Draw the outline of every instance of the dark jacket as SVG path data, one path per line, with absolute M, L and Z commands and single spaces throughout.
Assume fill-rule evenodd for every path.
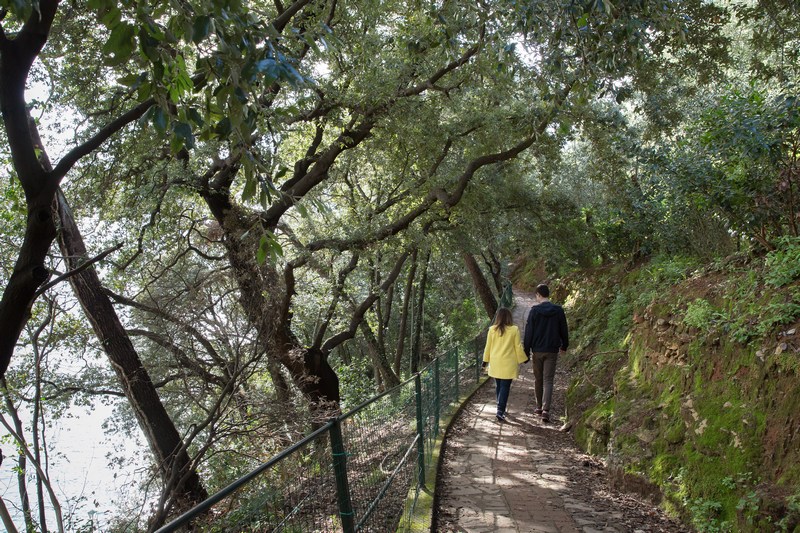
M 566 317 L 562 307 L 548 301 L 533 306 L 530 311 L 527 320 L 524 337 L 524 350 L 526 355 L 533 352 L 555 353 L 561 350 L 566 350 L 568 346 L 568 333 Z

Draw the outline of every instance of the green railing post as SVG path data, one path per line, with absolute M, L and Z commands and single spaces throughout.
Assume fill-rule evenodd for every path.
M 475 371 L 476 383 L 480 382 L 481 373 L 482 365 L 481 367 L 482 358 L 479 354 L 477 346 L 478 346 L 476 341 L 473 341 L 472 348 L 472 356 L 474 360 L 475 367 Z
M 331 446 L 337 493 L 337 497 L 343 533 L 355 533 L 353 512 L 348 480 L 346 462 L 346 453 L 344 449 L 341 427 L 339 419 L 335 419 L 330 431 Z
M 438 435 L 439 428 L 441 395 L 440 394 L 440 377 L 439 366 L 440 358 L 438 357 L 434 359 L 434 374 L 433 378 L 434 390 L 434 429 L 433 434 Z
M 455 377 L 454 381 L 455 391 L 454 400 L 458 401 L 459 395 L 459 355 L 458 348 L 454 347 L 452 351 L 453 355 L 454 363 Z
M 418 480 L 419 487 L 425 487 L 425 460 L 424 455 L 425 451 L 424 434 L 424 427 L 422 403 L 422 387 L 420 373 L 416 373 L 415 378 L 416 417 L 418 438 L 418 467 L 419 471 Z

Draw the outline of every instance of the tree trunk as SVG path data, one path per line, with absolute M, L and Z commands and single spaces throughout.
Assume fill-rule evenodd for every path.
M 418 250 L 415 248 L 412 254 L 412 259 L 406 282 L 403 298 L 402 308 L 398 334 L 397 344 L 395 353 L 393 370 L 396 376 L 400 376 L 402 365 L 402 358 L 405 347 L 405 339 L 407 330 L 409 311 L 414 279 L 416 274 Z
M 271 358 L 281 363 L 287 370 L 293 382 L 312 404 L 312 412 L 320 410 L 319 417 L 328 416 L 339 409 L 340 396 L 338 377 L 328 363 L 327 354 L 317 348 L 305 348 L 290 330 L 289 317 L 284 316 L 285 303 L 289 296 L 289 290 L 274 265 L 267 262 L 259 266 L 257 259 L 260 234 L 249 229 L 257 225 L 257 221 L 232 203 L 227 186 L 236 174 L 236 169 L 228 167 L 219 173 L 212 184 L 201 191 L 201 195 L 225 234 L 223 242 L 228 260 L 239 289 L 239 301 L 249 320 L 256 329 L 259 346 Z
M 240 301 L 250 320 L 257 328 L 259 343 L 270 357 L 278 361 L 287 369 L 292 380 L 298 388 L 312 403 L 312 409 L 320 408 L 326 411 L 328 406 L 338 410 L 340 398 L 338 377 L 328 363 L 326 354 L 318 349 L 304 347 L 291 331 L 289 325 L 282 320 L 282 302 L 286 296 L 286 288 L 280 281 L 281 277 L 273 266 L 267 263 L 262 266 L 257 265 L 256 252 L 257 248 L 244 241 L 233 238 L 226 238 L 228 257 L 240 290 Z M 229 232 L 229 237 L 235 232 Z
M 427 279 L 427 274 L 431 253 L 430 251 L 427 251 L 422 266 L 422 273 L 419 285 L 417 302 L 416 303 L 416 320 L 414 326 L 414 332 L 412 341 L 411 360 L 411 374 L 418 373 L 421 359 L 423 321 L 425 290 Z
M 35 370 L 34 377 L 34 382 L 35 386 L 34 391 L 33 412 L 31 428 L 33 443 L 33 454 L 36 461 L 39 465 L 43 465 L 42 456 L 42 438 L 40 438 L 40 423 L 43 433 L 47 426 L 44 419 L 40 420 L 40 416 L 42 411 L 42 351 L 38 343 L 39 334 L 52 319 L 54 306 L 52 300 L 48 301 L 49 307 L 49 312 L 47 321 L 37 329 L 37 334 L 33 337 L 34 365 Z M 42 476 L 36 475 L 37 500 L 39 515 L 39 526 L 42 531 L 48 531 L 43 484 Z
M 191 463 L 188 453 L 176 428 L 163 405 L 150 377 L 143 365 L 112 304 L 104 291 L 96 271 L 91 266 L 70 277 L 70 282 L 87 318 L 111 362 L 123 391 L 131 406 L 153 454 L 166 488 L 188 504 L 193 505 L 206 499 L 208 495 Z M 76 269 L 86 258 L 86 249 L 78 228 L 63 194 L 59 191 L 57 196 L 61 226 L 58 242 L 70 269 Z
M 386 292 L 385 298 L 378 298 L 373 306 L 376 314 L 378 327 L 377 338 L 374 345 L 376 349 L 373 358 L 373 363 L 376 369 L 376 373 L 379 379 L 375 381 L 382 383 L 383 387 L 378 390 L 387 390 L 399 384 L 400 381 L 397 375 L 392 369 L 387 356 L 386 339 L 386 333 L 390 319 L 394 296 L 394 283 L 392 283 Z M 381 285 L 380 273 L 376 265 L 375 270 L 375 281 L 376 285 Z M 365 328 L 372 334 L 371 328 Z M 360 325 L 366 325 L 363 320 Z M 372 291 L 375 292 L 374 286 Z
M 486 254 L 483 255 L 484 261 L 488 268 L 494 283 L 496 294 L 501 295 L 503 292 L 502 265 L 500 261 L 490 249 Z
M 26 531 L 34 531 L 32 515 L 27 487 L 27 458 L 24 451 L 28 446 L 27 442 L 19 442 L 16 473 L 22 511 L 26 527 Z M 20 418 L 16 407 L 11 399 L 5 378 L 0 378 L 0 385 L 6 406 L 6 411 L 12 419 L 15 430 L 20 439 L 24 439 L 24 427 Z
M 493 320 L 498 308 L 498 304 L 494 295 L 475 258 L 470 254 L 463 252 L 462 256 L 472 280 L 474 287 L 478 293 L 480 299 L 489 318 Z
M 398 377 L 393 371 L 388 360 L 382 350 L 380 350 L 379 343 L 374 333 L 366 321 L 362 321 L 359 326 L 367 344 L 373 365 L 375 369 L 376 381 L 382 383 L 386 390 L 398 385 L 400 381 Z
M 54 196 L 60 177 L 45 171 L 38 159 L 37 152 L 29 127 L 27 104 L 25 100 L 25 89 L 30 68 L 46 42 L 59 2 L 44 0 L 38 3 L 28 22 L 12 37 L 4 32 L 0 41 L 0 106 L 8 147 L 17 177 L 24 191 L 27 210 L 26 232 L 15 265 L 0 299 L 0 377 L 5 375 L 20 335 L 30 316 L 31 309 L 39 287 L 50 276 L 45 261 L 56 232 L 53 209 Z
M 289 405 L 292 397 L 291 392 L 278 363 L 274 360 L 268 358 L 267 363 L 267 368 L 272 380 L 278 402 L 283 405 Z

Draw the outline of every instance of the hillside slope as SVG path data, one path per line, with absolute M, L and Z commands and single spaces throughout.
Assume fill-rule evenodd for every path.
M 581 272 L 552 283 L 557 292 L 554 298 L 567 304 L 574 344 L 564 362 L 574 374 L 567 401 L 568 422 L 580 447 L 603 458 L 621 486 L 647 495 L 701 531 L 800 531 L 800 311 L 800 244 L 789 243 L 780 250 L 761 258 L 736 257 L 702 269 L 689 260 L 671 259 Z M 535 274 L 517 270 L 516 283 L 521 286 L 534 282 Z

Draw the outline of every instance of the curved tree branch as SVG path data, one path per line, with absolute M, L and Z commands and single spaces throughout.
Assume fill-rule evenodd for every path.
M 357 266 L 359 259 L 359 253 L 354 253 L 351 258 L 349 263 L 339 273 L 336 285 L 332 288 L 333 296 L 327 310 L 324 318 L 315 336 L 312 347 L 316 349 L 320 348 L 324 339 L 325 334 L 341 297 L 347 277 Z
M 68 271 L 44 285 L 35 293 L 34 298 L 37 298 L 49 289 L 72 276 L 76 275 L 100 261 L 113 252 L 118 250 L 122 247 L 123 243 L 118 243 L 115 246 L 104 251 L 94 257 L 83 262 L 76 268 Z
M 415 220 L 428 211 L 439 201 L 446 209 L 450 209 L 459 203 L 476 172 L 485 166 L 503 162 L 513 159 L 532 146 L 550 124 L 556 113 L 569 94 L 572 85 L 566 85 L 560 93 L 549 113 L 541 119 L 534 132 L 515 145 L 505 150 L 480 156 L 469 162 L 464 171 L 455 181 L 455 185 L 450 193 L 445 188 L 437 188 L 430 190 L 421 203 L 393 222 L 385 225 L 372 232 L 369 236 L 352 239 L 326 239 L 313 242 L 305 246 L 308 251 L 315 251 L 323 249 L 331 249 L 342 251 L 361 248 L 395 235 L 408 228 Z M 441 163 L 441 157 L 434 166 L 434 171 Z M 445 150 L 450 150 L 448 145 Z
M 296 13 L 305 6 L 309 4 L 313 0 L 297 0 L 287 8 L 283 10 L 280 4 L 278 10 L 280 14 L 273 20 L 271 25 L 279 32 L 282 32 L 285 27 Z
M 356 308 L 350 321 L 348 329 L 337 334 L 330 338 L 322 345 L 321 349 L 322 353 L 327 354 L 337 346 L 349 339 L 353 338 L 361 321 L 363 321 L 364 316 L 375 301 L 379 298 L 380 294 L 384 292 L 395 282 L 399 275 L 405 262 L 410 254 L 406 250 L 397 260 L 394 267 L 387 277 L 377 290 L 368 295 Z
M 48 184 L 38 158 L 35 145 L 29 130 L 28 112 L 25 103 L 25 88 L 30 68 L 47 41 L 56 12 L 59 4 L 59 0 L 41 0 L 37 9 L 32 9 L 30 17 L 15 38 L 9 40 L 6 34 L 0 42 L 0 104 L 15 168 L 28 198 L 49 185 L 52 189 L 53 183 Z
M 113 120 L 105 126 L 83 143 L 68 151 L 55 167 L 52 172 L 54 179 L 60 181 L 73 166 L 83 157 L 90 154 L 98 148 L 108 139 L 113 135 L 129 124 L 135 121 L 145 114 L 149 108 L 155 105 L 155 100 L 151 99 L 139 104 L 122 115 Z
M 480 45 L 476 44 L 464 52 L 462 56 L 430 75 L 426 80 L 413 87 L 398 91 L 396 96 L 383 103 L 360 114 L 361 122 L 355 116 L 333 142 L 328 145 L 327 149 L 320 153 L 314 163 L 304 175 L 300 176 L 296 172 L 291 180 L 281 188 L 282 195 L 280 199 L 267 209 L 261 216 L 264 225 L 269 229 L 275 228 L 283 214 L 310 191 L 326 179 L 329 171 L 340 154 L 347 150 L 354 148 L 370 136 L 380 117 L 386 114 L 399 99 L 420 95 L 433 86 L 435 82 L 469 62 L 480 51 Z M 306 167 L 300 164 L 295 171 L 301 171 Z M 309 151 L 318 143 L 316 137 Z
M 159 308 L 147 305 L 119 294 L 117 294 L 108 289 L 104 290 L 108 296 L 116 302 L 148 313 L 163 319 L 178 326 L 200 343 L 215 362 L 225 373 L 227 379 L 231 379 L 229 373 L 227 372 L 228 364 L 223 357 L 221 357 L 213 345 L 197 328 L 174 317 L 165 311 Z
M 167 350 L 175 356 L 177 362 L 185 369 L 189 370 L 196 376 L 207 383 L 213 383 L 223 387 L 227 384 L 221 377 L 209 372 L 197 361 L 188 356 L 184 350 L 165 336 L 149 330 L 134 328 L 125 330 L 129 335 L 143 337 L 148 339 Z

